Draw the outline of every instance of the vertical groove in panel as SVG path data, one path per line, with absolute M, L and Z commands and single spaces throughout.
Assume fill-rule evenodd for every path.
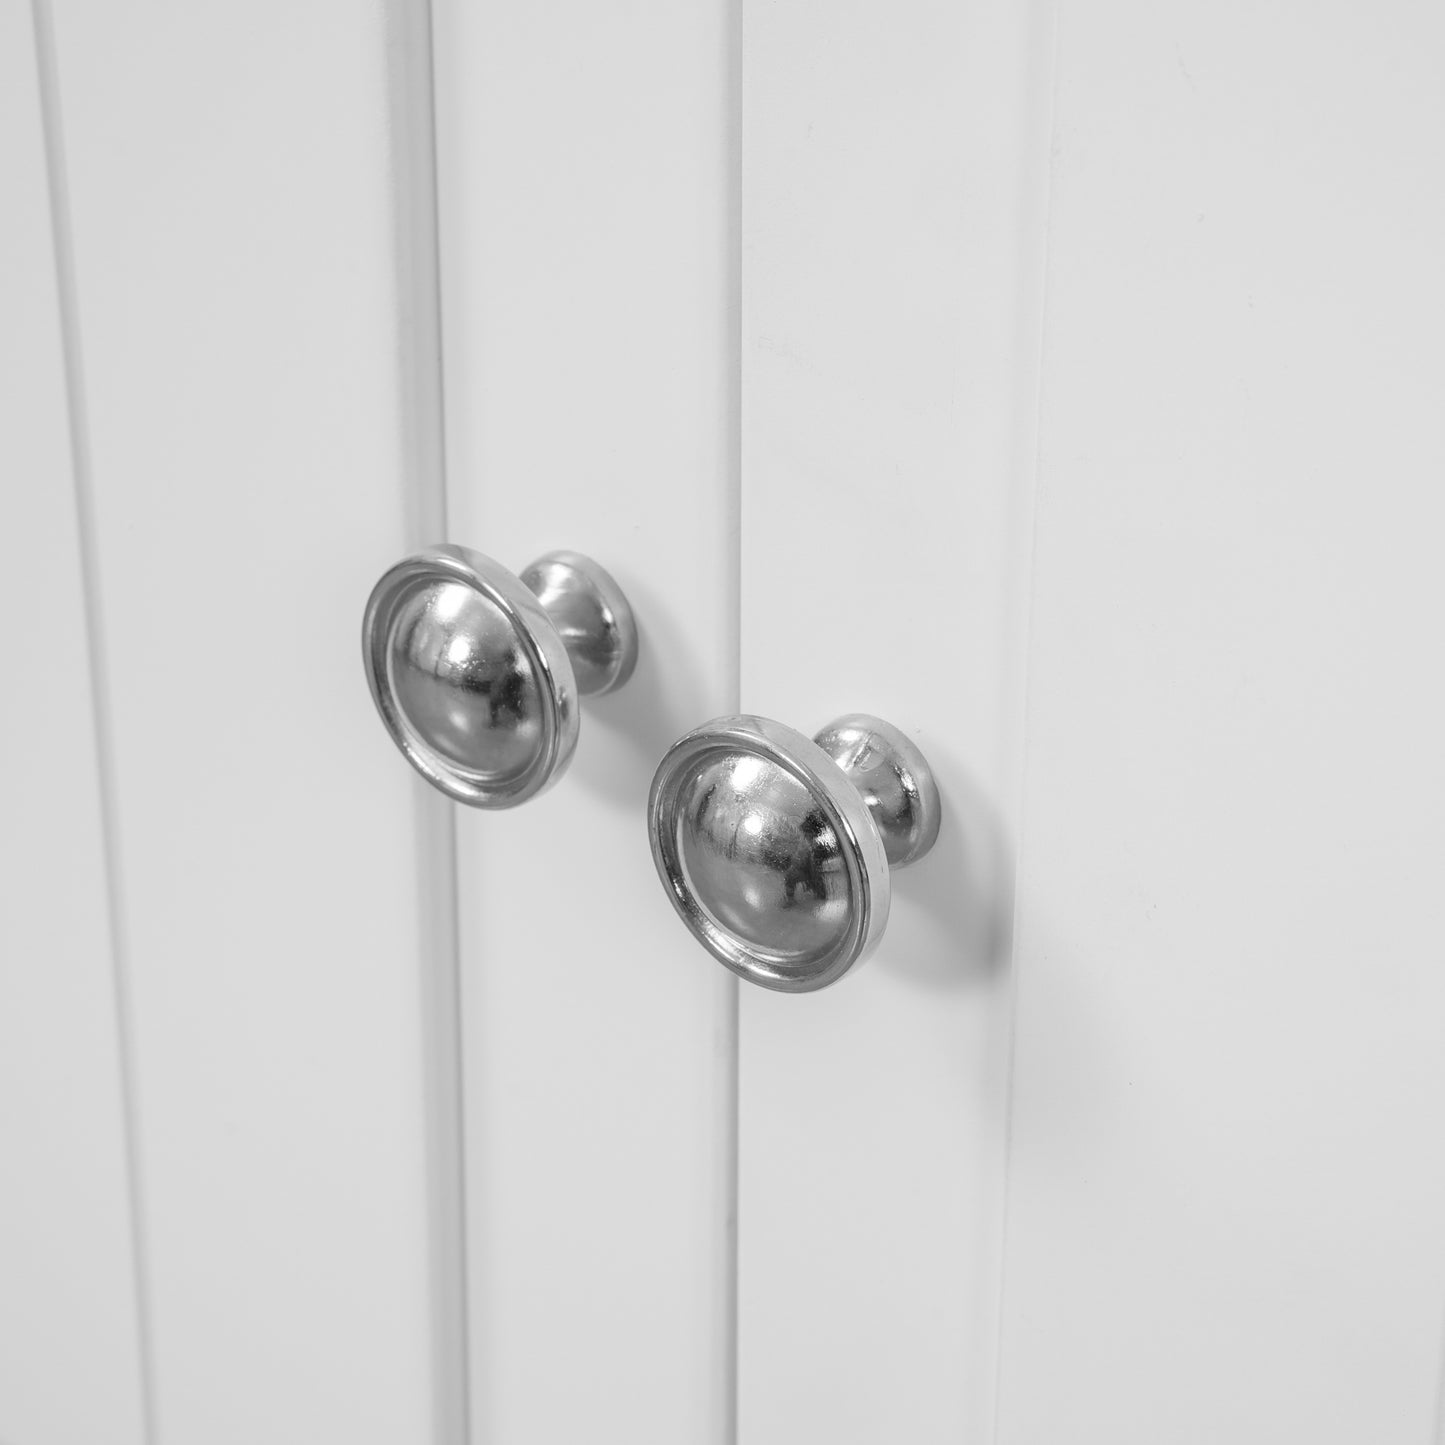
M 405 469 L 408 544 L 422 545 L 443 539 L 447 523 L 444 446 L 444 403 L 442 379 L 442 324 L 440 311 L 432 36 L 429 0 L 387 0 L 387 29 L 391 62 L 391 152 L 398 293 L 402 463 Z
M 721 1364 L 725 1417 L 720 1423 L 720 1445 L 736 1445 L 738 1413 L 738 1246 L 739 1162 L 740 1153 L 738 1075 L 739 1049 L 738 979 L 732 976 L 719 981 L 724 997 L 720 1013 L 722 1031 L 724 1116 L 719 1130 L 723 1159 L 724 1187 L 726 1195 L 723 1273 L 724 1277 Z
M 62 122 L 49 0 L 33 0 L 36 52 L 50 204 L 82 582 L 104 858 L 105 883 L 116 1006 L 117 1051 L 128 1195 L 139 1360 L 142 1425 L 147 1442 L 157 1441 L 155 1374 L 139 1103 L 135 1064 L 136 1045 L 121 862 L 105 633 L 99 598 L 99 568 L 81 345 Z
M 420 778 L 413 780 L 419 933 L 417 963 L 420 990 L 429 1206 L 429 1247 L 435 1445 L 466 1445 L 470 1435 L 463 1081 L 456 847 L 453 806 Z M 447 530 L 432 34 L 429 0 L 388 0 L 392 171 L 397 278 L 401 466 L 407 547 L 414 548 L 445 539 Z
M 1437 1382 L 1434 1426 L 1432 1436 L 1432 1445 L 1445 1445 L 1445 1331 L 1441 1331 L 1439 1375 Z
M 1037 37 L 1028 49 L 1039 74 L 1024 90 L 1029 100 L 1040 96 L 1036 122 L 1026 141 L 1028 164 L 1041 172 L 1039 184 L 1022 186 L 1019 234 L 1036 244 L 1031 266 L 1021 269 L 1018 308 L 1021 343 L 1016 382 L 1018 393 L 1013 475 L 1018 491 L 1011 554 L 1021 562 L 1010 602 L 1008 665 L 1004 694 L 1015 721 L 1004 732 L 1000 775 L 1012 777 L 1013 793 L 1009 815 L 1016 820 L 1007 952 L 1010 961 L 1005 1050 L 998 1250 L 994 1283 L 996 1298 L 989 1439 L 997 1439 L 1003 1368 L 1002 1344 L 1008 1241 L 1015 1051 L 1017 1026 L 1018 960 L 1013 944 L 1018 926 L 1019 892 L 1017 885 L 1025 847 L 1023 803 L 1027 757 L 1028 665 L 1035 553 L 1037 546 L 1036 502 L 1041 466 L 1040 443 L 1044 402 L 1043 348 L 1048 308 L 1048 249 L 1052 203 L 1052 155 L 1055 135 L 1058 68 L 1057 12 L 1053 0 L 1041 0 L 1031 8 Z
M 724 9 L 727 103 L 725 172 L 727 179 L 727 337 L 726 462 L 730 508 L 728 516 L 730 590 L 724 613 L 729 631 L 723 649 L 731 664 L 726 689 L 728 710 L 736 712 L 741 709 L 742 500 L 742 276 L 743 122 L 742 88 L 744 0 L 730 0 Z M 719 970 L 725 999 L 722 1017 L 725 1034 L 724 1089 L 726 1116 L 719 1132 L 725 1154 L 726 1218 L 724 1388 L 728 1414 L 722 1425 L 722 1445 L 736 1445 L 738 1434 L 739 1374 L 738 1248 L 740 1193 L 740 1041 L 739 980 L 727 970 Z
M 730 503 L 728 516 L 730 592 L 725 607 L 728 630 L 723 649 L 730 660 L 730 672 L 726 682 L 730 707 L 740 707 L 741 681 L 742 512 L 742 298 L 743 105 L 742 101 L 744 0 L 729 0 L 724 13 L 727 32 L 725 45 L 727 100 L 725 171 L 728 191 L 726 329 L 727 356 L 724 451 Z

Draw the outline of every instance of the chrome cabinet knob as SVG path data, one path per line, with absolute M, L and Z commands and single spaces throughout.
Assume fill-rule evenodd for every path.
M 625 683 L 637 658 L 637 632 L 631 609 L 616 582 L 594 561 L 576 552 L 550 552 L 516 575 L 484 555 L 462 547 L 439 544 L 398 562 L 379 579 L 367 603 L 363 625 L 363 655 L 371 693 L 382 719 L 401 751 L 423 776 L 454 800 L 483 808 L 507 808 L 537 795 L 563 774 L 573 754 L 578 736 L 577 696 L 609 692 Z
M 781 992 L 810 992 L 836 982 L 865 958 L 884 932 L 890 906 L 890 867 L 901 867 L 926 854 L 938 835 L 941 802 L 931 771 L 917 746 L 894 726 L 865 714 L 840 717 L 812 738 L 762 716 L 721 717 L 681 738 L 665 755 L 655 775 L 649 802 L 649 834 L 657 871 L 681 920 L 712 955 L 744 979 Z

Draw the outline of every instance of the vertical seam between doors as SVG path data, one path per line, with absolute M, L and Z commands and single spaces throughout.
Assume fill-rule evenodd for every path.
M 728 708 L 741 712 L 742 585 L 742 458 L 743 354 L 742 331 L 743 80 L 745 0 L 725 0 L 726 111 L 725 128 L 728 227 L 726 261 L 727 359 L 726 430 L 729 512 L 728 520 L 730 592 L 725 608 L 730 627 L 729 649 Z M 726 1278 L 723 1373 L 727 1415 L 721 1430 L 723 1445 L 737 1445 L 740 1404 L 739 1218 L 740 1202 L 740 981 L 728 972 L 724 980 L 725 1077 L 722 1083 L 725 1100 L 723 1139 L 726 1198 Z
M 1439 1370 L 1434 1408 L 1435 1415 L 1431 1437 L 1432 1445 L 1445 1445 L 1445 1329 L 1442 1329 L 1439 1346 Z
M 1002 1167 L 994 1331 L 990 1439 L 997 1445 L 1000 1435 L 1004 1357 L 1004 1325 L 1014 1133 L 1014 1105 L 1019 1002 L 1019 965 L 1020 885 L 1025 847 L 1024 808 L 1027 778 L 1030 693 L 1030 653 L 1035 597 L 1035 561 L 1037 550 L 1037 501 L 1041 480 L 1045 350 L 1048 320 L 1050 255 L 1054 197 L 1053 156 L 1057 135 L 1059 64 L 1059 14 L 1053 0 L 1043 0 L 1047 7 L 1045 80 L 1046 113 L 1039 126 L 1045 140 L 1041 158 L 1031 142 L 1026 164 L 1042 163 L 1043 195 L 1035 277 L 1039 298 L 1029 363 L 1034 372 L 1026 432 L 1020 439 L 1014 467 L 1028 489 L 1017 553 L 1026 573 L 1017 590 L 1022 599 L 1021 614 L 1013 619 L 1020 667 L 1008 692 L 1018 727 L 1017 751 L 1012 760 L 1016 844 L 1011 882 L 1013 898 L 1009 930 L 1009 983 L 1004 1068 Z M 1027 216 L 1031 183 L 1026 180 L 1022 216 Z M 1025 83 L 1025 104 L 1033 88 Z M 1031 56 L 1024 61 L 1030 72 L 1034 63 Z
M 137 1339 L 141 1424 L 145 1441 L 157 1445 L 158 1430 L 148 1236 L 142 1166 L 132 981 L 122 871 L 114 738 L 99 570 L 99 557 L 71 217 L 60 102 L 58 62 L 49 0 L 33 0 L 32 6 L 66 397 L 70 458 L 75 500 L 104 864 L 104 879 L 116 1016 L 117 1051 Z
M 467 1445 L 471 1438 L 464 1069 L 457 835 L 453 806 L 419 779 L 412 781 L 418 934 L 415 964 L 419 994 L 427 1208 L 427 1254 L 434 1445 Z M 443 326 L 441 302 L 433 28 L 431 0 L 388 0 L 386 15 L 398 344 L 396 380 L 400 399 L 399 477 L 408 550 L 445 540 L 448 534 Z

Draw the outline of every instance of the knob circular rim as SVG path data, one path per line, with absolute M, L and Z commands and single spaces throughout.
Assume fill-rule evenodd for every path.
M 709 954 L 741 977 L 777 992 L 808 993 L 837 982 L 869 955 L 885 930 L 891 899 L 890 867 L 883 837 L 858 786 L 827 752 L 800 732 L 763 716 L 741 715 L 717 719 L 687 734 L 671 747 L 656 772 L 649 799 L 649 833 L 655 865 L 676 913 Z
M 363 618 L 362 643 L 367 678 L 376 708 L 397 746 L 421 775 L 455 801 L 482 808 L 509 808 L 536 796 L 560 777 L 570 761 L 578 739 L 577 681 L 565 641 L 538 597 L 514 573 L 480 552 L 452 545 L 435 545 L 402 560 L 386 571 L 372 590 Z

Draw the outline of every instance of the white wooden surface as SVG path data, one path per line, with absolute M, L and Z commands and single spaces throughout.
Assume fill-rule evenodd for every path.
M 1445 991 L 1440 964 L 1442 381 L 1445 377 L 1445 21 L 1436 7 L 1109 1 L 1090 9 L 943 4 L 526 6 L 441 0 L 435 20 L 441 213 L 433 193 L 426 10 L 418 3 L 193 8 L 56 0 L 52 109 L 75 341 L 76 493 L 29 8 L 0 10 L 0 160 L 15 222 L 2 230 L 3 528 L 21 539 L 0 582 L 10 633 L 11 675 L 45 711 L 0 710 L 4 889 L 0 920 L 0 1438 L 8 1445 L 145 1441 L 144 1355 L 150 1355 L 155 1442 L 368 1442 L 795 1441 L 1422 1442 L 1438 1430 L 1445 1284 Z M 677 733 L 740 704 L 812 730 L 842 710 L 873 709 L 916 733 L 949 803 L 938 852 L 898 878 L 888 939 L 859 976 L 813 999 L 743 993 L 677 927 L 648 860 L 642 807 L 654 762 Z M 582 547 L 615 571 L 639 608 L 645 656 L 627 692 L 586 705 L 578 759 L 559 788 L 515 814 L 451 816 L 405 769 L 370 712 L 354 633 L 373 576 L 412 545 L 445 534 L 518 567 L 549 546 Z M 121 1041 L 131 1041 L 143 1259 L 135 1289 Z
M 1018 1034 L 1004 1312 L 1000 1442 L 1419 1444 L 1438 1435 L 1445 1274 L 1445 970 L 1441 970 L 1445 698 L 1441 675 L 1445 350 L 1445 11 L 1425 4 L 1110 3 L 1061 9 L 1018 942 Z
M 693 724 L 736 707 L 736 445 L 732 37 L 726 4 L 448 4 L 435 14 L 450 535 L 518 569 L 549 547 L 580 548 L 612 570 L 633 601 L 643 637 L 639 670 L 623 692 L 584 703 L 580 746 L 569 774 L 547 795 L 511 813 L 458 813 L 465 1043 L 474 1438 L 494 1442 L 727 1442 L 732 1434 L 731 1240 L 735 987 L 680 931 L 652 870 L 645 828 L 646 789 L 665 746 Z
M 1018 638 L 1035 380 L 1042 168 L 1036 123 L 1046 102 L 1043 47 L 1026 8 L 1000 4 L 815 5 L 783 0 L 745 8 L 743 58 L 743 268 L 742 705 L 811 732 L 844 711 L 870 710 L 913 732 L 936 770 L 947 808 L 935 853 L 895 879 L 892 919 L 880 952 L 858 974 L 819 996 L 785 997 L 745 988 L 740 1021 L 740 1439 L 747 1445 L 984 1439 L 991 1419 L 1008 1014 L 1009 832 L 1015 790 Z
M 7 216 L 0 232 L 0 532 L 8 541 L 0 582 L 0 615 L 7 619 L 3 703 L 0 707 L 0 1439 L 15 1445 L 138 1445 L 144 1438 L 141 1353 L 132 1246 L 117 989 L 110 943 L 104 831 L 89 663 L 81 537 L 70 444 L 58 279 L 53 245 L 36 43 L 30 6 L 22 0 L 0 3 L 0 190 Z
M 447 1051 L 423 1033 L 432 1013 L 429 901 L 417 882 L 447 865 L 445 855 L 419 861 L 414 786 L 372 716 L 358 660 L 357 623 L 371 580 L 411 542 L 408 491 L 420 486 L 414 369 L 427 364 L 408 321 L 407 251 L 394 234 L 408 141 L 390 142 L 401 57 L 383 8 L 327 3 L 200 7 L 59 0 L 55 27 L 85 391 L 84 433 L 95 505 L 102 671 L 112 732 L 123 946 L 131 980 L 158 1440 L 212 1444 L 431 1441 L 453 1435 L 459 1409 L 432 1377 L 457 1321 L 438 1296 L 429 1242 L 447 1211 L 425 1118 L 445 1083 L 427 1075 Z

